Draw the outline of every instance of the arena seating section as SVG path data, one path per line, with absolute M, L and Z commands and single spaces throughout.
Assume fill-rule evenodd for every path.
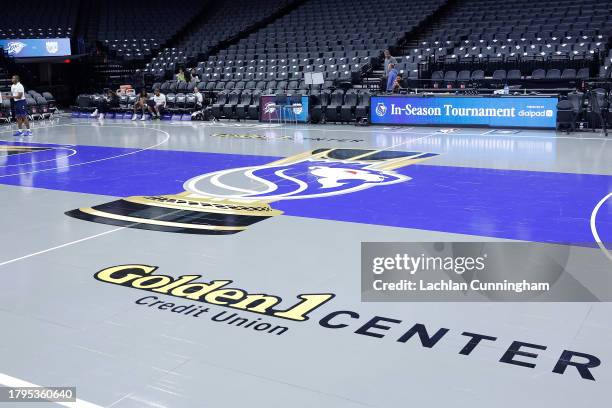
M 369 0 L 312 0 L 291 13 L 233 45 L 204 61 L 199 63 L 197 71 L 205 82 L 215 82 L 214 89 L 231 89 L 236 83 L 256 81 L 256 88 L 273 90 L 296 89 L 306 89 L 303 80 L 303 73 L 311 71 L 323 72 L 325 76 L 325 88 L 330 88 L 336 80 L 351 81 L 352 75 L 358 75 L 372 57 L 378 57 L 383 49 L 394 44 L 442 4 L 441 0 L 416 0 L 409 2 L 398 2 L 390 0 L 380 0 L 374 8 Z
M 117 56 L 128 60 L 137 59 L 142 60 L 150 56 L 197 15 L 204 8 L 208 6 L 210 2 L 206 1 L 189 1 L 173 4 L 163 0 L 132 0 L 128 1 L 116 0 L 103 0 L 95 3 L 97 8 L 91 11 L 98 17 L 97 26 L 90 29 L 88 34 L 90 39 L 101 41 Z
M 235 0 L 221 5 L 217 4 L 215 7 L 210 7 L 210 13 L 206 13 L 203 19 L 196 22 L 195 27 L 191 29 L 189 34 L 175 47 L 165 49 L 146 66 L 145 71 L 150 73 L 157 77 L 161 77 L 168 72 L 174 72 L 178 64 L 184 63 L 194 57 L 207 53 L 222 42 L 232 38 L 252 27 L 279 10 L 291 4 L 294 0 L 259 0 L 256 7 L 252 7 L 252 0 Z
M 191 93 L 196 86 L 204 92 L 212 113 L 217 117 L 256 118 L 259 94 L 309 94 L 313 96 L 311 105 L 313 120 L 352 121 L 367 111 L 368 96 L 380 83 L 383 49 L 392 48 L 407 85 L 418 80 L 421 88 L 434 81 L 448 87 L 470 82 L 504 84 L 523 83 L 535 88 L 542 84 L 564 83 L 569 89 L 579 80 L 598 76 L 609 78 L 612 71 L 612 0 L 521 0 L 504 2 L 497 0 L 294 0 L 231 1 L 211 0 L 173 4 L 163 0 L 137 0 L 126 2 L 111 0 L 89 3 L 88 23 L 77 31 L 92 43 L 98 40 L 112 63 L 131 71 L 139 68 L 144 75 L 148 90 L 157 87 L 167 94 L 174 109 L 188 109 Z M 74 32 L 79 2 L 34 0 L 24 5 L 41 25 L 12 22 L 10 10 L 0 18 L 0 36 L 16 36 L 17 30 L 28 30 L 28 36 L 46 36 L 51 29 L 63 33 Z M 173 78 L 179 67 L 194 68 L 201 82 L 179 83 Z M 304 81 L 304 72 L 323 72 L 325 83 L 321 86 L 307 86 Z
M 62 38 L 71 37 L 75 27 L 78 10 L 78 4 L 70 0 L 56 0 L 52 1 L 44 0 L 29 0 L 26 2 L 10 1 L 3 1 L 0 16 L 0 39 L 31 38 Z
M 290 13 L 203 61 L 198 63 L 196 72 L 202 81 L 198 86 L 202 91 L 219 92 L 219 97 L 212 110 L 213 116 L 235 118 L 254 117 L 243 107 L 261 94 L 294 93 L 311 93 L 316 96 L 314 110 L 317 114 L 313 115 L 314 120 L 324 116 L 327 120 L 349 122 L 356 119 L 358 113 L 366 111 L 371 91 L 351 89 L 346 93 L 341 89 L 333 90 L 340 82 L 350 88 L 353 78 L 359 78 L 364 68 L 370 65 L 373 58 L 378 58 L 384 48 L 396 43 L 442 5 L 444 1 L 419 0 L 404 2 L 381 0 L 374 9 L 369 0 L 311 0 Z M 303 80 L 304 72 L 324 72 L 325 83 L 312 89 Z M 179 84 L 169 81 L 159 85 L 165 93 L 187 92 L 196 84 Z M 381 27 L 391 28 L 381 31 Z
M 492 68 L 495 63 L 506 63 L 520 70 L 512 72 L 513 79 L 528 78 L 543 80 L 570 79 L 578 76 L 589 76 L 583 69 L 585 60 L 594 58 L 598 53 L 607 49 L 612 32 L 612 0 L 546 0 L 540 1 L 522 0 L 507 2 L 492 0 L 465 0 L 458 3 L 454 10 L 430 32 L 418 41 L 418 46 L 406 49 L 399 67 L 415 79 L 419 62 L 434 60 L 447 66 L 464 66 L 459 73 L 454 68 L 442 73 L 443 80 L 453 82 L 458 74 L 465 80 L 482 75 L 481 70 L 468 71 L 487 61 Z M 494 73 L 500 79 L 505 79 L 503 69 Z M 528 72 L 521 72 L 520 67 L 535 67 Z M 440 72 L 433 72 L 433 79 L 439 79 Z M 485 69 L 484 75 L 493 76 L 493 71 L 489 72 Z M 543 71 L 547 64 L 551 69 Z M 609 57 L 605 66 L 610 66 Z

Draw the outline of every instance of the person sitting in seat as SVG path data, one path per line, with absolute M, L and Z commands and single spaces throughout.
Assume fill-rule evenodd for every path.
M 203 110 L 204 104 L 203 95 L 200 91 L 198 87 L 195 87 L 193 92 L 196 99 L 196 110 L 191 114 L 192 120 L 199 120 L 203 119 L 204 115 Z
M 191 71 L 191 82 L 196 84 L 200 82 L 200 79 L 195 68 L 192 68 Z
M 401 74 L 397 74 L 397 75 L 393 84 L 393 86 L 391 90 L 389 91 L 392 93 L 398 93 L 401 87 L 401 84 L 402 78 Z
M 198 88 L 199 87 L 195 87 L 193 92 L 196 99 L 196 107 L 198 110 L 202 109 L 203 105 L 203 95 Z
M 179 82 L 186 82 L 185 72 L 184 72 L 182 68 L 179 68 L 179 70 L 177 74 L 176 75 L 176 80 Z
M 153 119 L 159 119 L 161 114 L 166 106 L 166 96 L 161 93 L 159 89 L 155 89 L 153 99 L 153 106 L 148 106 L 149 110 L 153 116 Z
M 113 109 L 119 107 L 119 98 L 115 92 L 111 89 L 107 89 L 104 96 L 103 96 L 96 101 L 95 104 L 96 109 L 91 116 L 94 117 L 98 116 L 98 119 L 103 119 L 108 112 Z
M 133 120 L 133 121 L 137 119 L 137 114 L 138 110 L 142 110 L 142 116 L 141 120 L 146 120 L 146 113 L 148 109 L 147 98 L 148 100 L 148 95 L 145 89 L 142 89 L 140 93 L 136 102 L 134 103 L 133 108 L 133 115 L 131 120 Z

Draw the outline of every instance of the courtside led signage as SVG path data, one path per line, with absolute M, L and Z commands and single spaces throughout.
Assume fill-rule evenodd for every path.
M 42 57 L 70 56 L 71 54 L 70 38 L 46 38 L 44 39 L 4 39 L 0 40 L 0 48 L 4 49 L 10 57 L 19 58 Z
M 398 125 L 461 125 L 503 127 L 547 128 L 555 128 L 557 112 L 556 107 L 557 99 L 549 97 L 426 97 L 404 96 L 382 96 L 371 98 L 371 122 L 375 124 Z

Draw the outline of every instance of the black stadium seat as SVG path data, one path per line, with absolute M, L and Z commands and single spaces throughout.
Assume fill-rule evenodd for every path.
M 350 90 L 345 93 L 344 102 L 340 109 L 341 113 L 340 118 L 341 122 L 347 123 L 355 120 L 355 109 L 357 105 L 358 101 L 358 95 L 356 90 Z
M 506 78 L 507 74 L 505 70 L 498 70 L 494 71 L 492 76 L 493 80 L 502 80 L 500 81 L 506 80 Z
M 238 104 L 240 100 L 240 96 L 241 92 L 239 91 L 232 91 L 229 95 L 229 96 L 222 110 L 223 112 L 223 116 L 227 118 L 230 118 L 234 117 L 235 111 L 235 109 Z
M 358 103 L 355 109 L 355 119 L 365 118 L 369 118 L 370 106 L 370 99 L 371 95 L 369 91 L 361 91 L 358 96 Z
M 331 95 L 330 102 L 327 107 L 325 115 L 326 121 L 337 122 L 340 120 L 340 109 L 344 102 L 344 91 L 340 90 L 335 90 Z
M 251 90 L 247 89 L 242 91 L 239 103 L 235 106 L 236 117 L 239 119 L 246 119 L 248 116 L 248 109 L 252 101 L 253 95 Z
M 533 71 L 531 77 L 532 79 L 537 80 L 546 78 L 546 71 L 543 69 L 537 69 Z
M 252 95 L 252 98 L 251 103 L 248 107 L 248 118 L 254 120 L 255 120 L 259 119 L 260 97 L 262 94 L 260 90 L 255 90 Z
M 227 102 L 229 96 L 229 92 L 224 91 L 222 92 L 221 92 L 217 95 L 217 99 L 211 108 L 212 115 L 216 118 L 220 118 L 223 117 L 223 108 L 224 106 Z

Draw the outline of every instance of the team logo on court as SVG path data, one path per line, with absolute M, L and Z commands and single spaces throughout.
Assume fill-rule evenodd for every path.
M 26 46 L 26 44 L 22 42 L 14 41 L 16 42 L 10 42 L 7 44 L 7 48 L 6 50 L 9 55 L 15 55 L 20 53 Z
M 54 54 L 58 52 L 59 48 L 58 42 L 56 41 L 47 41 L 46 44 L 46 49 L 49 53 Z
M 387 110 L 387 108 L 385 104 L 381 102 L 379 102 L 376 107 L 376 111 L 375 109 L 376 114 L 380 117 L 382 117 L 386 114 Z
M 282 213 L 269 205 L 276 201 L 321 198 L 358 192 L 367 189 L 409 181 L 409 177 L 395 172 L 396 169 L 420 162 L 436 155 L 432 153 L 334 148 L 336 149 L 319 149 L 283 159 L 266 165 L 227 169 L 197 176 L 185 182 L 183 193 L 159 196 L 131 197 L 98 206 L 70 211 L 66 215 L 85 220 L 107 224 L 159 231 L 214 235 L 231 234 L 245 230 L 251 225 Z
M 265 114 L 272 114 L 276 112 L 276 106 L 274 102 L 270 102 L 265 104 L 264 109 Z

